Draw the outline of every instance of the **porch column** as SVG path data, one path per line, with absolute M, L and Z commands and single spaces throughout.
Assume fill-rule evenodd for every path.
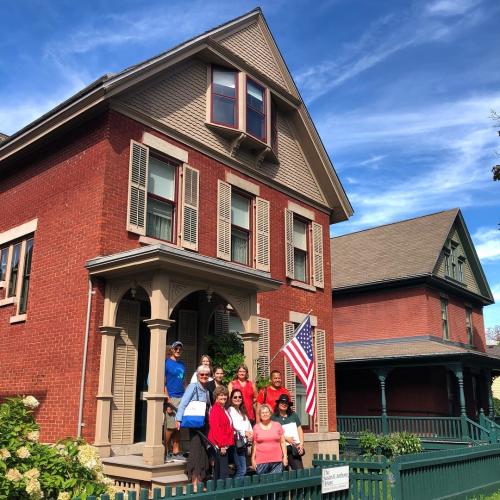
M 259 333 L 253 333 L 249 332 L 247 333 L 242 333 L 241 336 L 244 345 L 244 349 L 245 363 L 247 364 L 249 371 L 249 380 L 256 380 L 257 376 L 257 371 L 258 349 L 258 345 Z
M 143 458 L 145 464 L 152 465 L 159 465 L 164 463 L 164 447 L 162 442 L 163 432 L 163 405 L 165 398 L 164 388 L 165 378 L 164 378 L 167 330 L 175 321 L 164 319 L 150 319 L 144 321 L 150 329 L 150 350 L 149 373 L 149 382 L 148 391 L 145 397 L 147 401 L 147 411 L 146 440 L 143 453 Z
M 493 420 L 494 418 L 494 410 L 492 390 L 492 380 L 491 369 L 487 368 L 483 370 L 486 385 L 488 397 L 488 417 Z
M 459 366 L 453 366 L 452 370 L 457 378 L 459 386 L 460 412 L 462 435 L 463 439 L 468 439 L 469 435 L 468 430 L 466 409 L 465 402 L 464 386 L 463 373 L 463 369 L 461 365 Z
M 388 426 L 387 414 L 386 395 L 386 380 L 389 373 L 391 369 L 377 369 L 375 371 L 378 377 L 380 385 L 381 393 L 381 399 L 382 415 L 381 413 L 382 421 L 382 430 L 383 434 L 388 434 L 389 431 Z
M 115 340 L 121 331 L 121 327 L 111 326 L 100 326 L 100 330 L 102 337 L 98 388 L 96 421 L 95 438 L 94 446 L 98 448 L 101 457 L 109 457 L 111 453 L 110 430 L 111 403 L 113 398 L 112 387 L 114 356 Z

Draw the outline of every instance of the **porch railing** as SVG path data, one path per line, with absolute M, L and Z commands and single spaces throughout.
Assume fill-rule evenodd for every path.
M 378 434 L 388 434 L 396 432 L 409 432 L 427 440 L 443 440 L 473 442 L 486 442 L 493 443 L 500 442 L 500 426 L 483 416 L 479 424 L 464 416 L 458 417 L 436 417 L 376 416 L 337 416 L 337 427 L 339 432 L 349 437 L 358 438 L 363 432 L 368 431 Z

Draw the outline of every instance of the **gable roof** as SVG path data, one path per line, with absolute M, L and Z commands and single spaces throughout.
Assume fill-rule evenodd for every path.
M 416 278 L 437 278 L 437 264 L 448 237 L 456 226 L 465 242 L 466 252 L 480 289 L 480 296 L 488 302 L 493 302 L 493 297 L 459 208 L 449 210 L 385 225 L 337 237 L 331 239 L 332 286 L 334 291 L 344 290 L 388 283 Z
M 260 8 L 258 8 L 201 34 L 167 51 L 115 74 L 106 74 L 89 85 L 82 90 L 0 143 L 0 171 L 6 159 L 14 157 L 18 152 L 44 138 L 63 125 L 99 106 L 130 87 L 156 75 L 167 68 L 194 55 L 209 51 L 223 60 L 231 60 L 244 69 L 248 66 L 288 106 L 297 110 L 309 148 L 319 160 L 311 163 L 326 200 L 328 206 L 332 208 L 331 221 L 345 220 L 352 215 L 353 209 L 300 95 L 291 75 L 270 31 Z M 266 43 L 269 50 L 256 55 L 249 53 L 250 62 L 234 52 L 234 44 L 242 46 L 247 36 L 258 36 L 261 41 Z M 265 59 L 267 73 L 258 70 L 252 62 Z

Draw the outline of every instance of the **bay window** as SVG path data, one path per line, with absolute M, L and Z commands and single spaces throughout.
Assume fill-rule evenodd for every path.
M 266 142 L 266 112 L 265 89 L 251 80 L 247 78 L 246 107 L 246 129 L 248 133 L 262 141 Z
M 149 160 L 148 181 L 147 216 L 146 231 L 146 235 L 171 242 L 173 241 L 174 237 L 175 203 L 177 165 L 169 161 L 150 156 Z
M 238 111 L 237 78 L 238 74 L 236 71 L 222 68 L 213 68 L 212 75 L 212 122 L 235 128 L 238 126 Z
M 231 195 L 231 260 L 242 264 L 249 265 L 250 259 L 250 235 L 251 231 L 250 220 L 250 215 L 251 199 L 233 191 Z

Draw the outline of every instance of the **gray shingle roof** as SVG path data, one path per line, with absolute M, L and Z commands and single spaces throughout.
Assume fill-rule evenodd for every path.
M 334 290 L 413 277 L 424 276 L 432 274 L 438 258 L 459 211 L 457 208 L 382 226 L 330 239 L 331 252 L 332 286 Z

